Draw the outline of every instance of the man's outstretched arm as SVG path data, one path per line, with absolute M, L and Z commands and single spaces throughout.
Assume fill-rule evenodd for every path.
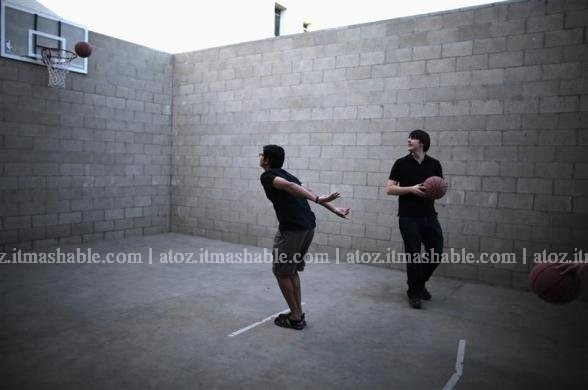
M 340 193 L 335 192 L 325 196 L 319 196 L 315 194 L 311 191 L 293 182 L 291 182 L 280 177 L 275 177 L 271 185 L 276 189 L 285 191 L 295 196 L 299 197 L 315 202 L 319 204 L 324 204 L 332 201 L 340 197 Z

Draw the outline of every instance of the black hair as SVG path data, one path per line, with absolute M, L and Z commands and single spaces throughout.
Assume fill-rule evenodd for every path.
M 420 129 L 416 129 L 411 132 L 409 136 L 410 139 L 416 139 L 420 141 L 423 145 L 423 149 L 426 153 L 429 149 L 430 145 L 430 137 L 427 132 L 424 131 Z
M 282 168 L 285 158 L 285 153 L 284 149 L 280 146 L 276 145 L 265 145 L 263 148 L 263 156 L 268 159 L 270 168 Z

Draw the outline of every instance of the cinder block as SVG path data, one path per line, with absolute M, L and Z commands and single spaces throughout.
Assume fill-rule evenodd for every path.
M 525 145 L 536 145 L 538 141 L 538 132 L 534 130 L 517 130 L 513 131 L 503 131 L 503 145 L 518 145 L 516 146 Z
M 517 161 L 517 156 L 518 156 L 516 147 L 506 146 L 487 146 L 484 150 L 484 159 L 492 161 Z
M 4 147 L 11 149 L 33 149 L 33 137 L 14 136 L 10 135 L 6 135 L 4 138 Z
M 331 108 L 313 108 L 312 111 L 312 119 L 315 120 L 326 120 L 333 119 L 333 109 Z
M 499 238 L 507 238 L 517 240 L 530 240 L 532 235 L 532 230 L 530 226 L 518 224 L 510 224 L 498 223 L 496 226 L 496 236 Z M 515 251 L 516 249 L 516 241 L 515 243 Z
M 419 39 L 415 39 L 415 44 L 420 44 L 424 45 L 429 44 L 440 44 L 459 41 L 464 40 L 461 36 L 460 31 L 458 28 L 451 27 L 438 30 L 430 31 L 426 33 L 426 39 L 423 41 Z
M 32 223 L 31 225 L 32 220 L 31 216 L 20 216 L 18 217 L 5 217 L 3 227 L 8 230 L 13 229 L 28 229 L 32 227 Z
M 464 204 L 469 206 L 486 207 L 496 207 L 497 205 L 498 196 L 497 192 L 489 192 L 469 191 L 465 191 L 465 199 Z M 477 234 L 472 231 L 468 231 L 468 234 Z M 490 191 L 495 191 L 494 189 L 490 189 Z
M 456 60 L 453 58 L 446 58 L 448 59 L 429 60 L 426 64 L 426 71 L 429 73 L 445 73 L 454 72 L 456 69 Z
M 59 214 L 59 224 L 64 224 L 81 223 L 82 221 L 82 213 L 80 212 L 71 212 L 69 213 L 63 213 Z
M 572 212 L 572 196 L 564 196 L 542 195 L 535 195 L 534 206 L 534 210 L 547 211 L 551 211 Z
M 7 176 L 24 176 L 33 174 L 33 164 L 29 163 L 4 163 L 4 174 Z
M 450 86 L 446 86 L 442 87 L 438 87 L 428 88 L 424 90 L 424 100 L 427 102 L 433 102 L 450 101 L 455 100 L 456 95 L 454 87 Z
M 514 19 L 530 17 L 540 15 L 544 15 L 546 8 L 545 1 L 532 0 L 533 1 L 529 1 L 519 2 L 508 4 L 508 17 Z
M 340 68 L 342 69 L 332 69 L 323 71 L 323 81 L 326 82 L 330 82 L 344 80 L 346 79 L 346 69 Z
M 466 56 L 457 58 L 456 67 L 457 71 L 463 71 L 474 70 L 487 69 L 489 65 L 488 54 L 479 54 L 481 55 Z
M 546 194 L 553 194 L 553 180 L 547 179 L 525 178 L 519 178 L 517 184 L 517 192 L 520 193 Z
M 471 72 L 472 76 L 472 82 L 471 80 L 472 85 L 478 85 L 482 84 L 486 85 L 497 84 L 504 84 L 504 69 L 491 69 L 489 70 L 475 70 Z
M 356 185 L 366 185 L 367 183 L 367 177 L 366 173 L 362 172 L 344 172 L 343 175 L 343 184 Z
M 583 39 L 583 29 L 581 28 L 571 30 L 551 31 L 545 32 L 545 48 L 581 44 Z
M 386 58 L 385 62 L 388 63 L 404 62 L 412 60 L 412 51 L 413 51 L 412 47 L 405 47 L 403 48 L 396 48 L 386 51 Z
M 431 45 L 429 46 L 419 46 L 413 48 L 413 55 L 412 57 L 413 61 L 440 58 L 441 56 L 441 45 Z
M 528 18 L 526 22 L 526 26 L 527 32 L 541 32 L 555 30 L 561 30 L 564 26 L 564 13 L 557 13 L 559 14 L 554 14 L 538 16 Z
M 358 108 L 357 115 L 358 119 L 365 119 L 382 118 L 383 110 L 383 106 L 381 105 L 371 105 L 367 106 L 359 106 Z M 374 136 L 370 134 L 369 136 Z
M 89 210 L 83 212 L 83 222 L 91 222 L 104 220 L 104 210 Z
M 33 216 L 32 222 L 32 226 L 34 227 L 43 226 L 56 225 L 58 222 L 58 215 L 56 214 L 44 214 L 46 215 L 41 215 Z
M 441 74 L 427 74 L 423 75 L 414 75 L 410 77 L 410 87 L 415 89 L 422 88 L 426 88 L 437 87 L 441 86 Z
M 579 98 L 576 96 L 570 96 L 568 97 L 542 97 L 540 100 L 540 105 L 539 109 L 541 113 L 571 112 L 577 111 L 579 106 Z
M 375 51 L 377 52 L 360 53 L 360 58 L 359 65 L 363 66 L 383 64 L 385 61 L 386 54 L 385 51 Z
M 452 57 L 471 56 L 473 53 L 473 41 L 462 41 L 460 42 L 447 43 L 442 45 L 442 57 Z
M 507 192 L 515 192 L 516 188 L 516 179 L 511 177 L 482 177 L 482 191 Z
M 512 100 L 506 101 L 504 106 L 506 114 L 519 114 L 538 113 L 539 109 L 539 98 L 534 99 Z
M 414 61 L 410 62 L 404 62 L 400 64 L 399 74 L 402 75 L 407 75 L 424 74 L 425 72 L 425 67 L 426 61 Z
M 509 52 L 490 54 L 489 59 L 489 68 L 515 67 L 523 65 L 523 51 L 509 51 Z
M 372 67 L 370 66 L 359 66 L 361 67 L 351 68 L 346 68 L 345 71 L 345 79 L 350 80 L 362 79 L 366 79 L 371 78 L 372 74 Z M 325 77 L 325 81 L 327 81 L 326 79 Z M 326 78 L 326 73 L 325 76 Z
M 491 237 L 480 237 L 480 251 L 488 253 L 512 253 L 514 250 L 514 243 L 512 239 L 503 239 Z
M 538 162 L 553 161 L 555 158 L 555 148 L 552 146 L 519 146 L 519 156 L 526 161 L 533 162 Z
M 357 138 L 357 143 L 358 147 L 354 150 L 361 152 L 362 157 L 363 155 L 365 150 L 366 149 L 361 147 L 361 145 L 381 145 L 382 143 L 382 134 L 380 133 L 365 133 L 367 134 L 362 134 L 362 136 Z M 346 146 L 345 150 L 346 154 L 349 148 L 347 147 Z
M 410 106 L 407 104 L 395 104 L 393 105 L 386 105 L 384 106 L 383 117 L 386 118 L 393 118 L 405 116 L 408 116 L 410 111 Z
M 543 47 L 543 33 L 534 33 L 532 34 L 526 34 L 511 36 L 507 37 L 507 42 L 506 46 L 509 51 L 528 49 L 535 49 Z
M 565 29 L 569 29 L 577 27 L 585 27 L 587 23 L 588 17 L 588 10 L 584 9 L 580 10 L 576 10 L 573 12 L 567 12 L 565 20 Z M 582 1 L 577 1 L 578 6 L 581 7 Z M 585 3 L 584 6 L 585 8 Z
M 500 161 L 500 176 L 526 177 L 534 177 L 534 164 L 527 162 L 522 162 Z
M 522 116 L 522 129 L 528 129 L 537 130 L 546 129 L 550 130 L 556 128 L 558 124 L 558 114 L 540 114 L 538 115 L 530 114 Z
M 398 76 L 400 69 L 400 65 L 397 63 L 392 63 L 390 64 L 385 64 L 372 66 L 372 77 L 375 78 L 385 77 L 389 77 Z
M 490 38 L 478 39 L 474 40 L 473 49 L 473 54 L 479 54 L 494 53 L 501 52 L 506 50 L 506 37 L 499 37 L 497 38 Z
M 290 111 L 287 109 L 273 109 L 271 110 L 270 111 L 270 121 L 285 121 L 289 120 Z
M 379 197 L 379 187 L 358 186 L 354 186 L 354 195 L 356 199 L 378 199 Z
M 547 163 L 536 163 L 536 176 L 540 178 L 566 179 L 571 179 L 572 177 L 574 165 L 573 163 L 564 163 L 551 162 Z
M 571 63 L 545 65 L 542 66 L 543 72 L 543 80 L 549 80 L 574 79 L 581 78 L 582 70 L 581 64 L 577 62 L 573 62 Z
M 465 85 L 469 86 L 471 84 L 472 76 L 471 72 L 467 71 L 468 72 L 462 72 L 444 73 L 440 75 L 440 86 L 461 86 Z
M 336 62 L 335 66 L 336 68 L 345 67 L 354 67 L 359 65 L 359 54 L 346 54 L 348 55 L 344 55 L 338 56 L 336 58 Z
M 561 47 L 552 47 L 550 48 L 545 48 L 531 49 L 525 50 L 524 64 L 528 65 L 547 64 L 560 63 L 562 59 L 562 52 Z
M 335 107 L 333 110 L 333 119 L 337 120 L 352 119 L 356 119 L 357 117 L 357 107 Z M 336 142 L 339 137 L 344 134 L 340 134 L 334 141 Z M 345 135 L 348 136 L 350 135 Z
M 480 177 L 472 176 L 460 176 L 457 175 L 450 177 L 450 188 L 458 190 L 475 191 L 480 191 L 482 182 Z
M 483 101 L 475 100 L 471 102 L 471 115 L 498 115 L 503 113 L 503 102 L 496 100 L 489 100 Z

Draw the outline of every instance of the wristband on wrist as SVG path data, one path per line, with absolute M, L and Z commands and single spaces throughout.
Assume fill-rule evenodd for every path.
M 317 195 L 315 199 L 315 203 L 319 204 L 317 203 L 319 203 L 319 198 L 321 198 Z

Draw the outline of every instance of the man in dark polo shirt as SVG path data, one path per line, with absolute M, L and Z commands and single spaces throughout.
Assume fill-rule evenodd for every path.
M 304 258 L 313 239 L 315 225 L 315 216 L 308 203 L 308 199 L 321 205 L 340 217 L 345 218 L 351 209 L 333 206 L 330 202 L 340 197 L 340 193 L 335 193 L 325 196 L 319 196 L 302 186 L 301 182 L 294 176 L 282 169 L 285 157 L 284 149 L 276 145 L 266 145 L 260 154 L 259 165 L 265 170 L 260 179 L 267 197 L 273 204 L 279 223 L 279 228 L 274 239 L 274 251 L 273 272 L 276 277 L 280 289 L 290 309 L 290 313 L 278 316 L 274 322 L 278 326 L 300 330 L 307 326 L 301 306 L 301 294 L 299 272 L 303 271 L 305 265 Z
M 428 254 L 433 253 L 441 255 L 443 248 L 443 235 L 434 206 L 434 200 L 425 197 L 423 182 L 429 177 L 434 176 L 443 177 L 441 163 L 426 154 L 430 146 L 430 137 L 424 130 L 415 130 L 410 133 L 408 140 L 408 155 L 396 160 L 392 168 L 386 188 L 386 194 L 399 196 L 398 206 L 399 226 L 404 243 L 404 249 L 409 258 L 407 265 L 407 271 L 408 297 L 410 306 L 414 308 L 421 308 L 421 299 L 430 300 L 431 296 L 425 285 L 438 265 L 438 262 L 426 262 L 431 260 Z M 425 254 L 421 257 L 421 247 L 423 243 L 425 248 Z

